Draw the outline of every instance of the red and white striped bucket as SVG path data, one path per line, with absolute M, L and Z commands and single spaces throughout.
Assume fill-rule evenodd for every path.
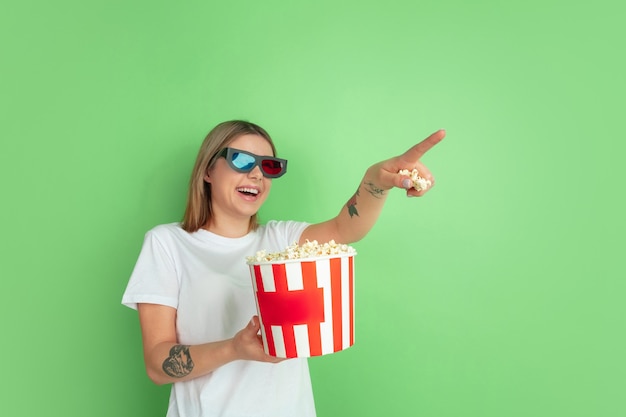
M 340 351 L 348 348 L 354 344 L 354 256 L 356 252 L 326 256 L 315 258 L 251 263 L 250 269 L 256 302 L 260 320 L 262 338 L 265 352 L 271 356 L 287 358 L 319 356 Z

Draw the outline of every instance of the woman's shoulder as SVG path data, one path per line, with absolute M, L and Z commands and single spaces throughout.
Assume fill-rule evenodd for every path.
M 164 234 L 179 233 L 184 231 L 181 226 L 179 222 L 160 224 L 153 227 L 147 233 Z
M 289 220 L 270 220 L 264 224 L 259 227 L 267 230 L 277 230 L 284 229 L 305 227 L 309 225 L 308 223 L 299 221 Z
M 269 237 L 273 236 L 288 240 L 291 244 L 293 240 L 298 240 L 303 231 L 309 226 L 309 223 L 299 221 L 287 220 L 271 220 L 260 226 L 257 232 L 259 235 Z
M 178 221 L 173 223 L 160 224 L 153 227 L 146 232 L 146 237 L 151 237 L 156 238 L 161 240 L 175 237 L 179 237 L 188 233 L 181 227 L 181 225 Z

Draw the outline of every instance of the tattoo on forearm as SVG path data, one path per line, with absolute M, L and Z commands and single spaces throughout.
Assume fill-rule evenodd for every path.
M 347 203 L 346 205 L 348 209 L 348 212 L 351 218 L 355 215 L 359 216 L 358 212 L 356 208 L 357 201 L 356 200 L 357 196 L 359 196 L 359 189 L 357 189 L 357 190 Z
M 364 183 L 366 191 L 367 191 L 374 197 L 379 199 L 383 197 L 385 194 L 385 190 L 382 189 L 376 186 L 374 183 L 370 182 L 365 182 L 367 183 Z
M 187 375 L 192 371 L 194 364 L 189 353 L 189 346 L 185 345 L 175 345 L 170 349 L 169 356 L 163 363 L 162 368 L 164 372 L 170 376 L 177 378 L 181 378 Z

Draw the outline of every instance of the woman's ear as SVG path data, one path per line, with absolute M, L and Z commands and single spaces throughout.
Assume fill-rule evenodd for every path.
M 204 177 L 204 181 L 207 183 L 211 183 L 211 180 L 208 173 L 209 172 L 205 173 Z

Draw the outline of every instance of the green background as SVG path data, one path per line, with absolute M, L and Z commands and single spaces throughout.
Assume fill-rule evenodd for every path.
M 169 388 L 154 386 L 144 374 L 137 314 L 119 303 L 146 231 L 157 224 L 181 219 L 187 181 L 199 144 L 210 128 L 224 119 L 245 118 L 266 127 L 291 165 L 289 175 L 274 182 L 273 194 L 262 210 L 262 217 L 317 222 L 333 216 L 353 193 L 368 165 L 400 153 L 438 128 L 446 128 L 449 136 L 422 159 L 437 177 L 437 186 L 423 199 L 406 199 L 401 190 L 394 190 L 377 225 L 357 247 L 357 344 L 344 352 L 309 360 L 319 416 L 531 417 L 626 416 L 626 316 L 624 186 L 625 8 L 619 0 L 580 1 L 300 1 L 20 1 L 4 2 L 0 16 L 0 179 L 2 188 L 1 293 L 2 416 L 164 416 Z

